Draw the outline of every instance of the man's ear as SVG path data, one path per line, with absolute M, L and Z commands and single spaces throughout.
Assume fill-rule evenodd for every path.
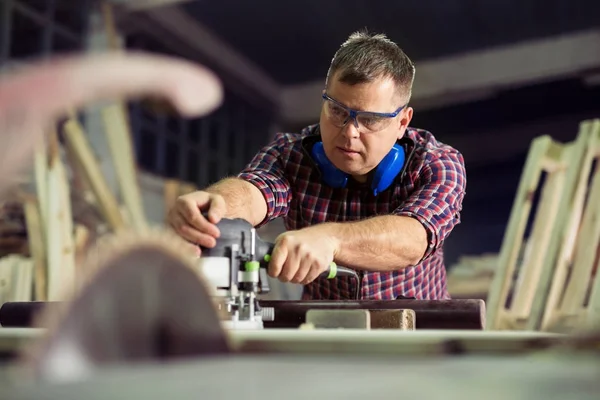
M 402 138 L 404 134 L 405 131 L 409 125 L 413 115 L 413 109 L 410 107 L 408 107 L 402 111 L 400 116 L 399 117 L 399 126 L 398 139 Z

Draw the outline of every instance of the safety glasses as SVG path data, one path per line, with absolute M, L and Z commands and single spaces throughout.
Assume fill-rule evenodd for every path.
M 359 111 L 351 109 L 340 103 L 323 92 L 322 96 L 324 101 L 324 112 L 326 116 L 333 125 L 340 128 L 344 127 L 349 121 L 353 121 L 354 126 L 361 131 L 373 133 L 381 131 L 387 128 L 393 120 L 407 105 L 400 106 L 394 113 L 381 113 L 365 111 Z

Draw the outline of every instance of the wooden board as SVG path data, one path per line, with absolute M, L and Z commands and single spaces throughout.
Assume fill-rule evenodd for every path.
M 267 329 L 263 330 L 229 330 L 232 346 L 242 352 L 256 352 L 298 354 L 317 353 L 352 354 L 445 354 L 452 350 L 463 351 L 469 353 L 505 354 L 509 352 L 537 351 L 539 345 L 545 341 L 551 342 L 564 340 L 565 335 L 550 333 L 521 331 L 517 332 L 503 331 L 492 332 L 480 331 L 449 330 L 413 331 L 386 330 L 340 329 L 335 330 L 321 329 L 312 330 L 292 329 Z M 0 328 L 0 351 L 11 352 L 44 335 L 47 330 L 34 328 Z
M 63 129 L 65 142 L 67 149 L 77 161 L 82 168 L 81 172 L 94 194 L 98 206 L 103 216 L 113 231 L 117 231 L 127 228 L 119 207 L 119 204 L 114 195 L 110 190 L 109 186 L 94 155 L 92 148 L 83 129 L 79 121 L 74 118 L 70 118 L 64 125 Z

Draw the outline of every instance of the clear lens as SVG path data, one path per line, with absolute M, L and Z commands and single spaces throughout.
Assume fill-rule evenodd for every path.
M 359 130 L 367 132 L 378 132 L 388 127 L 393 119 L 366 112 L 359 112 L 356 118 Z M 324 111 L 325 109 L 325 114 L 332 124 L 337 127 L 343 127 L 350 121 L 349 116 L 350 118 L 349 112 L 345 109 L 337 104 L 329 100 L 325 100 Z M 357 124 L 353 121 L 351 122 L 356 124 Z
M 362 113 L 357 116 L 359 126 L 363 127 L 366 130 L 372 132 L 377 132 L 387 128 L 390 124 L 393 118 L 383 117 L 366 113 Z
M 335 126 L 339 127 L 343 127 L 348 119 L 349 115 L 348 111 L 333 102 L 329 100 L 325 100 L 325 113 L 328 118 Z

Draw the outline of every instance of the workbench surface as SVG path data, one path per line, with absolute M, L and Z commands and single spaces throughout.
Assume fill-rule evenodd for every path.
M 518 351 L 538 348 L 534 344 L 546 340 L 559 340 L 565 336 L 557 334 L 537 332 L 509 331 L 420 330 L 414 331 L 343 329 L 333 330 L 266 329 L 262 330 L 234 330 L 229 333 L 235 348 L 253 351 L 296 353 L 390 354 L 437 354 L 449 352 L 476 352 L 493 353 Z M 45 333 L 44 329 L 22 328 L 0 328 L 0 351 L 12 351 Z
M 276 356 L 234 356 L 227 358 L 204 358 L 187 362 L 179 362 L 168 365 L 151 365 L 114 368 L 96 372 L 85 382 L 55 385 L 22 383 L 17 386 L 5 386 L 6 399 L 66 400 L 178 399 L 261 399 L 333 399 L 356 400 L 391 398 L 439 400 L 467 399 L 504 400 L 597 400 L 600 392 L 600 358 L 580 355 L 543 354 L 537 355 L 506 357 L 481 356 L 429 357 L 319 356 L 280 355 Z

